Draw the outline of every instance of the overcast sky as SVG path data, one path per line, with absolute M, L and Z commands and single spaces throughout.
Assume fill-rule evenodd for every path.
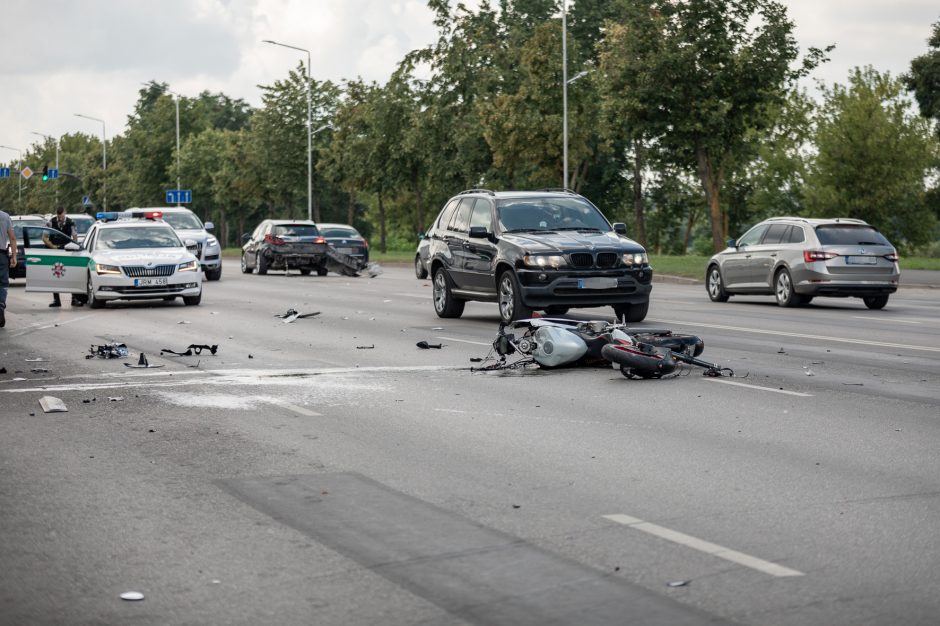
M 427 45 L 437 37 L 431 14 L 423 0 L 44 0 L 40 2 L 4 1 L 0 22 L 0 144 L 24 149 L 38 139 L 31 131 L 55 135 L 82 130 L 100 136 L 101 124 L 75 117 L 75 112 L 105 119 L 109 138 L 123 130 L 142 83 L 154 79 L 187 96 L 204 90 L 220 91 L 256 106 L 260 101 L 257 85 L 278 79 L 306 55 L 260 42 L 271 39 L 311 50 L 313 73 L 318 80 L 360 77 L 383 82 L 406 52 Z M 829 62 L 814 74 L 827 82 L 844 81 L 850 67 L 869 64 L 896 74 L 906 71 L 912 58 L 924 53 L 932 22 L 940 21 L 940 4 L 935 0 L 785 0 L 797 27 L 796 34 L 802 48 L 837 44 Z M 0 162 L 15 159 L 14 152 L 0 149 Z

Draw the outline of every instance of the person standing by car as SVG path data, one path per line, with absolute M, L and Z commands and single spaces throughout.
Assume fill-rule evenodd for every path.
M 54 229 L 62 233 L 71 238 L 73 242 L 77 240 L 77 231 L 73 221 L 66 215 L 64 206 L 59 206 L 56 210 L 56 215 L 47 223 L 47 227 Z M 61 307 L 61 302 L 59 293 L 53 293 L 53 300 L 48 307 Z M 43 240 L 46 246 L 50 248 L 54 248 L 58 247 L 50 240 L 48 236 L 44 236 Z M 73 294 L 71 302 L 72 307 L 78 307 L 82 306 L 82 302 L 76 299 Z
M 9 283 L 9 270 L 17 266 L 16 237 L 10 217 L 6 212 L 0 210 L 0 328 L 5 327 L 5 314 L 6 300 Z

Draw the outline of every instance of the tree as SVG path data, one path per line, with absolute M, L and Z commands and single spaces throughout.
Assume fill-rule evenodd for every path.
M 609 78 L 618 82 L 624 102 L 621 109 L 634 133 L 653 138 L 673 162 L 696 170 L 708 204 L 713 246 L 721 250 L 725 236 L 721 192 L 725 179 L 741 158 L 750 132 L 768 128 L 770 107 L 781 102 L 795 81 L 824 59 L 823 51 L 811 48 L 798 69 L 790 69 L 798 55 L 792 24 L 787 18 L 785 6 L 772 0 L 624 0 L 621 4 L 624 23 L 610 27 L 603 46 L 608 57 Z
M 904 81 L 868 67 L 850 72 L 848 86 L 836 85 L 822 89 L 823 103 L 816 120 L 815 141 L 818 153 L 807 180 L 806 199 L 809 214 L 822 217 L 851 217 L 865 220 L 886 234 L 896 245 L 911 246 L 930 241 L 934 237 L 936 220 L 926 206 L 926 180 L 937 171 L 939 148 L 929 122 L 912 113 L 910 101 L 904 98 Z
M 918 103 L 921 114 L 925 117 L 940 121 L 940 21 L 932 26 L 932 35 L 928 40 L 929 52 L 914 59 L 911 63 L 911 71 L 903 79 L 907 89 L 913 92 Z M 936 129 L 940 133 L 940 124 Z

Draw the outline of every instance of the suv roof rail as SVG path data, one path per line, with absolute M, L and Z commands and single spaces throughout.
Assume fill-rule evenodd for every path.
M 485 193 L 492 196 L 496 195 L 494 191 L 488 189 L 482 188 L 472 188 L 460 192 L 456 195 L 461 195 L 475 193 Z
M 537 191 L 550 192 L 567 193 L 575 195 L 580 195 L 575 191 L 571 189 L 560 187 L 562 188 L 542 188 Z
M 785 217 L 777 217 L 769 218 L 763 221 L 798 221 L 810 224 L 825 221 L 831 221 L 837 223 L 843 223 L 867 225 L 870 225 L 863 220 L 855 218 L 815 218 L 793 217 L 783 216 Z
M 799 217 L 784 216 L 782 217 L 775 217 L 769 218 L 764 221 L 785 221 L 783 220 L 791 221 L 795 221 L 808 222 L 807 218 Z

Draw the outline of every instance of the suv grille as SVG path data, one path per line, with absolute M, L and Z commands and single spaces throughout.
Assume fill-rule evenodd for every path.
M 142 266 L 123 266 L 122 268 L 126 276 L 135 278 L 142 277 L 148 277 L 169 276 L 173 274 L 175 269 L 175 265 L 160 265 L 149 268 Z
M 600 252 L 595 256 L 590 253 L 571 253 L 570 258 L 571 266 L 578 269 L 583 269 L 595 267 L 602 268 L 610 268 L 616 266 L 618 258 L 617 254 L 613 252 Z
M 589 268 L 593 266 L 593 258 L 592 254 L 586 253 L 574 253 L 570 255 L 571 265 L 576 268 Z

